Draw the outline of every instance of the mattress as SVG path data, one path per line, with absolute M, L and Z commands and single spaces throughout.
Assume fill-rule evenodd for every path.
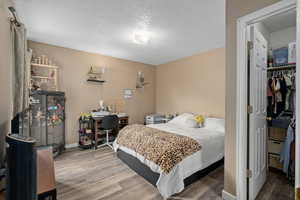
M 159 166 L 151 161 L 147 160 L 142 156 L 138 154 L 132 150 L 127 148 L 123 146 L 119 146 L 115 141 L 114 146 L 115 151 L 120 150 L 138 159 L 142 163 L 149 167 L 154 173 L 158 173 L 159 175 L 158 181 L 156 183 L 157 188 L 163 197 L 167 198 L 176 193 L 181 192 L 184 188 L 184 179 L 199 171 L 208 167 L 214 163 L 220 160 L 224 157 L 224 141 L 225 133 L 223 132 L 213 130 L 204 128 L 188 128 L 178 125 L 170 123 L 163 124 L 156 124 L 148 125 L 148 127 L 154 128 L 176 134 L 190 137 L 196 140 L 202 146 L 201 150 L 187 157 L 178 164 L 167 174 L 162 171 Z

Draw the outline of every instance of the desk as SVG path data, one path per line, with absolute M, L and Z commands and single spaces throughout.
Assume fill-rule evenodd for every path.
M 89 148 L 93 147 L 96 149 L 100 141 L 104 140 L 105 139 L 105 135 L 103 131 L 101 129 L 101 123 L 104 116 L 99 116 L 95 117 L 91 117 L 90 119 L 86 120 L 79 120 L 79 146 L 83 148 Z M 119 126 L 118 130 L 113 130 L 112 136 L 116 137 L 118 133 L 118 131 L 128 125 L 129 120 L 129 116 L 124 114 L 120 114 L 119 116 L 118 114 L 119 120 Z

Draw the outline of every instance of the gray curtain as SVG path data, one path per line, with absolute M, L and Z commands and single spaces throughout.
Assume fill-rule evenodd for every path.
M 12 113 L 14 117 L 18 113 L 23 111 L 28 108 L 29 104 L 29 83 L 30 63 L 32 54 L 31 50 L 27 50 L 26 30 L 23 24 L 21 24 L 18 26 L 14 23 L 11 24 L 11 29 L 13 48 L 13 57 L 14 61 L 13 68 L 13 78 L 12 76 L 13 89 L 12 93 L 13 95 L 13 106 Z
M 12 76 L 12 108 L 11 112 L 12 116 L 14 116 L 25 109 L 29 107 L 29 90 L 28 90 L 30 67 L 31 56 L 32 56 L 31 49 L 29 52 L 27 49 L 26 31 L 23 23 L 18 26 L 13 22 L 11 22 L 10 31 L 11 31 L 12 47 L 12 58 L 13 63 L 12 74 L 7 74 L 7 76 Z M 6 153 L 5 144 L 5 134 L 0 134 L 1 138 L 0 139 L 0 168 L 4 163 L 4 158 Z M 0 128 L 2 130 L 9 130 L 10 123 Z

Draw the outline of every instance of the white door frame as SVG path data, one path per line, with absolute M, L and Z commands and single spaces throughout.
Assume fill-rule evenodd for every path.
M 246 176 L 247 164 L 247 94 L 248 87 L 247 56 L 247 29 L 248 25 L 254 24 L 272 16 L 297 8 L 297 2 L 300 3 L 300 0 L 284 0 L 240 18 L 237 21 L 237 81 L 236 102 L 237 100 L 236 109 L 236 196 L 238 200 L 247 200 L 247 180 Z M 298 125 L 296 128 L 296 144 L 297 148 L 296 161 L 296 169 L 300 169 L 300 147 L 300 135 Z M 299 32 L 300 24 L 300 20 L 297 21 L 297 63 L 300 63 L 300 30 Z M 300 65 L 297 64 L 296 69 L 296 84 L 299 89 L 300 86 Z M 300 105 L 296 107 L 296 119 L 299 126 L 300 123 Z M 297 183 L 300 182 L 300 174 L 299 170 L 296 170 L 296 187 L 300 187 Z M 300 91 L 296 93 L 297 101 L 300 97 Z M 300 15 L 298 11 L 297 15 L 299 19 Z

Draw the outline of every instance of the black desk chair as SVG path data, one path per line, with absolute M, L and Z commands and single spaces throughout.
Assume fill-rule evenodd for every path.
M 114 142 L 109 142 L 109 132 L 112 132 L 114 130 L 118 130 L 119 128 L 119 119 L 117 115 L 108 115 L 110 116 L 105 116 L 102 120 L 100 128 L 105 132 L 106 136 L 106 142 L 104 144 L 97 146 L 99 147 L 104 146 L 108 146 L 112 148 L 113 150 L 113 146 L 111 144 Z

